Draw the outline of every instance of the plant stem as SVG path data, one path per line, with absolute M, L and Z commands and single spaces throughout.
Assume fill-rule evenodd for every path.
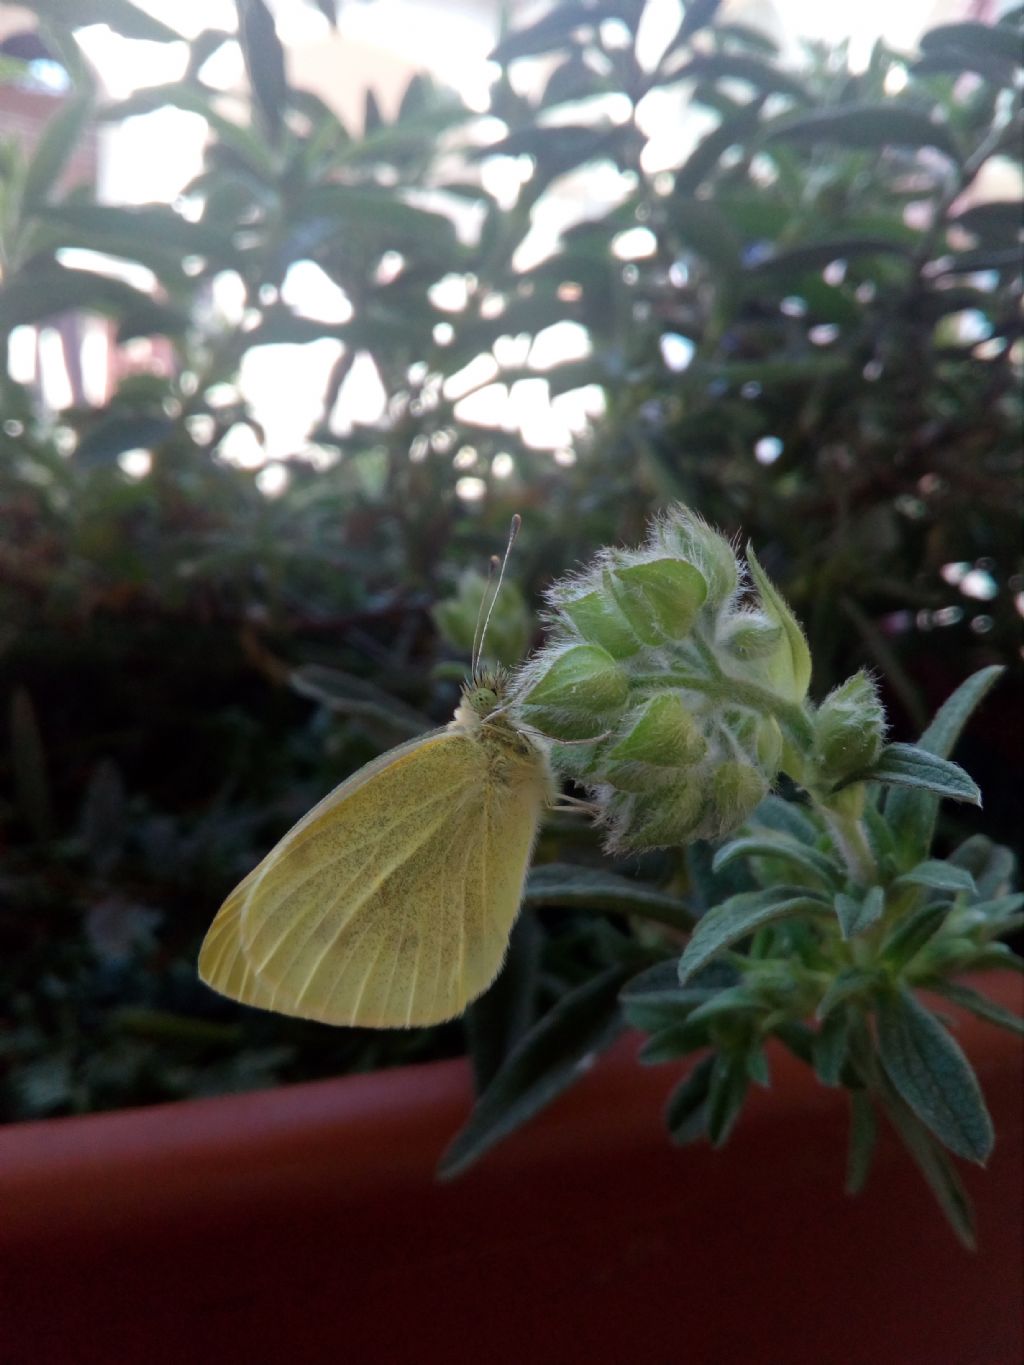
M 871 886 L 877 881 L 878 873 L 874 855 L 869 844 L 863 822 L 855 815 L 839 810 L 825 802 L 815 801 L 816 806 L 826 821 L 833 838 L 853 881 L 862 886 Z

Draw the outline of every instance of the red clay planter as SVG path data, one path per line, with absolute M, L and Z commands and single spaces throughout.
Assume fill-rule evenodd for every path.
M 1018 1365 L 1024 1355 L 1021 1321 L 1021 1041 L 984 1023 L 963 1017 L 958 1034 L 980 1073 L 1000 1136 L 990 1168 L 966 1176 L 977 1205 L 980 1251 L 972 1256 L 957 1245 L 901 1148 L 885 1137 L 865 1196 L 844 1197 L 845 1100 L 780 1051 L 773 1053 L 773 1089 L 757 1094 L 725 1150 L 670 1147 L 659 1114 L 676 1068 L 642 1069 L 635 1064 L 636 1039 L 627 1039 L 543 1116 L 451 1186 L 434 1182 L 434 1162 L 468 1111 L 469 1079 L 464 1063 L 444 1063 L 242 1096 L 14 1127 L 0 1133 L 0 1357 L 4 1365 L 135 1365 L 343 1361 L 348 1365 L 593 1363 L 660 1365 Z M 1019 1004 L 1020 980 L 993 976 L 983 986 L 1007 1004 Z

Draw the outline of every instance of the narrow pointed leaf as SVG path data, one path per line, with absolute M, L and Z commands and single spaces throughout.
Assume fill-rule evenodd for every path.
M 671 1094 L 665 1109 L 665 1121 L 672 1141 L 682 1146 L 696 1140 L 705 1135 L 707 1120 L 707 1100 L 715 1059 L 714 1055 L 709 1055 L 698 1062 Z
M 934 991 L 954 1003 L 970 1011 L 980 1018 L 1019 1035 L 1024 1035 L 1024 1019 L 978 991 L 964 985 L 948 981 L 937 983 L 927 983 L 927 989 Z
M 974 1222 L 970 1200 L 953 1162 L 913 1111 L 902 1102 L 897 1094 L 890 1092 L 886 1097 L 885 1110 L 908 1151 L 936 1198 L 943 1212 L 958 1238 L 967 1249 L 974 1250 L 976 1245 Z
M 632 968 L 615 965 L 567 994 L 521 1039 L 479 1099 L 470 1119 L 448 1148 L 439 1165 L 439 1176 L 447 1179 L 459 1174 L 490 1148 L 541 1111 L 585 1071 L 595 1055 L 606 1048 L 624 1027 L 616 999 Z
M 992 1124 L 975 1074 L 963 1052 L 941 1023 L 905 988 L 881 997 L 877 1012 L 879 1054 L 888 1077 L 903 1100 L 923 1122 L 951 1151 L 972 1161 L 985 1163 L 995 1142 Z
M 834 904 L 842 935 L 844 939 L 848 940 L 863 932 L 879 919 L 885 909 L 885 893 L 883 887 L 875 886 L 870 888 L 861 900 L 842 893 L 835 896 Z
M 897 885 L 913 885 L 956 893 L 964 891 L 974 895 L 977 890 L 973 876 L 966 869 L 941 860 L 926 860 L 897 879 Z
M 945 702 L 922 734 L 916 748 L 945 759 L 951 754 L 962 731 L 975 709 L 1005 670 L 1000 666 L 992 666 L 975 672 Z M 895 788 L 887 793 L 885 804 L 885 817 L 901 845 L 912 859 L 924 857 L 930 849 L 938 808 L 938 799 L 927 791 L 911 789 Z
M 875 1148 L 877 1137 L 877 1121 L 871 1100 L 864 1091 L 851 1091 L 849 1095 L 850 1107 L 850 1131 L 845 1188 L 848 1194 L 855 1195 L 862 1190 L 866 1182 Z
M 609 912 L 640 916 L 678 928 L 689 929 L 695 918 L 684 902 L 647 884 L 597 869 L 567 864 L 544 864 L 532 871 L 527 884 L 524 904 L 537 908 L 548 906 L 577 907 L 597 912 Z
M 826 887 L 834 883 L 837 869 L 831 859 L 825 854 L 778 833 L 766 836 L 746 836 L 729 842 L 719 849 L 713 858 L 712 869 L 716 872 L 736 860 L 754 856 L 766 857 L 789 863 L 814 877 L 817 882 Z
M 869 768 L 852 775 L 844 785 L 854 782 L 875 781 L 886 785 L 910 788 L 939 797 L 945 797 L 981 806 L 981 794 L 976 784 L 960 766 L 947 760 L 933 755 L 918 746 L 900 743 L 887 745 L 877 762 Z M 887 812 L 899 838 L 903 832 L 887 805 Z

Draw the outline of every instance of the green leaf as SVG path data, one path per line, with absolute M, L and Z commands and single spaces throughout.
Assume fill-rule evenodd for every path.
M 131 449 L 152 448 L 161 444 L 175 429 L 174 421 L 162 414 L 158 415 L 108 412 L 85 432 L 75 452 L 75 463 L 83 468 L 112 463 L 120 453 Z
M 74 30 L 94 25 L 106 25 L 124 37 L 157 42 L 181 42 L 182 34 L 126 0 L 33 0 L 33 9 L 37 15 Z
M 638 1051 L 637 1059 L 642 1065 L 653 1066 L 676 1061 L 692 1052 L 709 1046 L 711 1039 L 710 1030 L 706 1022 L 700 1021 L 692 1025 L 688 1022 L 668 1026 L 652 1034 Z
M 584 3 L 570 2 L 557 5 L 533 24 L 516 30 L 504 37 L 490 53 L 489 60 L 504 66 L 522 57 L 558 52 L 572 45 L 572 33 L 582 25 L 593 26 L 600 18 Z
M 481 1094 L 497 1074 L 513 1049 L 527 1033 L 533 1020 L 543 935 L 535 915 L 527 911 L 519 915 L 510 937 L 508 951 L 498 977 L 485 993 L 471 1004 L 464 1017 L 464 1024 L 476 1091 Z
M 774 623 L 782 627 L 788 648 L 785 657 L 778 665 L 765 663 L 775 675 L 774 682 L 789 700 L 799 702 L 806 696 L 811 676 L 811 656 L 804 634 L 788 606 L 766 575 L 749 542 L 746 551 L 747 561 L 765 613 Z
M 161 262 L 161 257 L 178 264 L 184 255 L 208 256 L 225 263 L 234 260 L 235 250 L 230 232 L 203 222 L 193 223 L 168 206 L 156 204 L 134 206 L 67 203 L 47 207 L 45 217 L 48 239 L 61 246 L 85 247 L 136 260 Z
M 381 729 L 388 740 L 396 736 L 411 738 L 430 731 L 431 723 L 428 717 L 391 694 L 361 678 L 323 665 L 307 664 L 291 670 L 288 676 L 288 684 L 298 694 L 322 705 L 339 714 L 371 722 Z
M 711 1072 L 707 1105 L 707 1132 L 712 1145 L 716 1147 L 722 1146 L 731 1133 L 742 1110 L 749 1089 L 750 1079 L 748 1074 L 745 1055 L 741 1053 L 720 1053 L 716 1055 Z
M 836 881 L 837 867 L 827 855 L 778 832 L 767 836 L 743 836 L 726 844 L 716 852 L 711 868 L 715 873 L 736 860 L 752 857 L 766 857 L 783 862 L 787 862 L 809 874 L 826 889 Z
M 821 914 L 825 903 L 801 887 L 783 886 L 738 895 L 707 913 L 698 923 L 679 963 L 679 981 L 685 985 L 693 975 L 719 954 L 763 925 L 801 914 Z
M 58 184 L 88 123 L 92 106 L 92 97 L 88 93 L 67 100 L 48 121 L 37 143 L 27 167 L 23 190 L 23 199 L 26 209 L 31 212 L 40 208 Z
M 749 830 L 755 831 L 762 829 L 776 830 L 788 835 L 794 840 L 804 845 L 813 845 L 821 833 L 821 828 L 811 817 L 809 806 L 794 800 L 787 800 L 773 794 L 765 798 L 752 814 L 748 823 Z
M 854 782 L 875 781 L 886 785 L 912 788 L 916 790 L 981 806 L 981 794 L 976 784 L 960 766 L 915 745 L 897 743 L 886 746 L 878 760 L 874 765 L 851 776 L 843 785 L 849 785 Z M 892 818 L 891 808 L 887 805 L 886 812 L 890 817 L 899 837 L 901 829 Z
M 881 971 L 875 968 L 857 967 L 849 967 L 841 969 L 825 990 L 816 1012 L 816 1017 L 821 1020 L 826 1019 L 838 1005 L 877 990 L 883 979 Z
M 822 1084 L 832 1088 L 838 1085 L 847 1057 L 849 1024 L 846 1010 L 836 1009 L 828 1014 L 815 1038 L 813 1054 L 815 1072 Z
M 679 1145 L 685 1145 L 705 1135 L 707 1120 L 707 1102 L 715 1059 L 713 1054 L 699 1060 L 670 1096 L 665 1109 L 665 1122 L 672 1141 Z
M 885 893 L 882 887 L 874 886 L 860 899 L 842 893 L 835 895 L 834 904 L 843 939 L 848 940 L 863 932 L 879 919 L 885 909 Z
M 850 260 L 866 256 L 895 255 L 912 260 L 912 250 L 907 242 L 878 237 L 864 236 L 815 241 L 777 251 L 769 257 L 747 267 L 745 273 L 751 277 L 779 274 L 798 274 L 811 271 L 818 271 L 836 260 Z
M 717 266 L 721 271 L 732 271 L 739 268 L 741 244 L 724 213 L 715 206 L 697 199 L 673 199 L 664 230 L 666 234 L 677 239 L 683 246 Z
M 440 1163 L 438 1175 L 446 1180 L 462 1172 L 486 1151 L 537 1114 L 584 1073 L 595 1055 L 607 1047 L 623 1029 L 617 1002 L 618 993 L 633 969 L 621 965 L 609 968 L 563 996 L 515 1046 L 478 1101 L 466 1125 L 449 1146 Z
M 673 958 L 654 965 L 631 979 L 620 994 L 620 1001 L 627 1021 L 633 1026 L 653 1034 L 683 1024 L 694 1009 L 728 991 L 738 983 L 739 977 L 730 964 L 714 963 L 693 979 L 687 987 L 681 987 L 678 980 L 678 960 Z
M 974 895 L 977 891 L 973 876 L 966 869 L 942 860 L 926 860 L 896 879 L 896 885 L 916 885 L 932 889 L 948 891 L 955 893 L 964 891 Z
M 1015 919 L 1018 911 L 1024 906 L 1024 893 L 1014 893 L 995 898 L 971 905 L 966 913 L 971 924 L 984 924 L 996 934 L 1008 931 L 1003 926 L 1007 925 Z M 964 919 L 964 912 L 959 912 L 958 921 Z
M 265 127 L 272 142 L 278 141 L 281 133 L 283 111 L 286 104 L 288 92 L 283 48 L 277 34 L 274 18 L 263 0 L 236 0 L 239 19 L 239 37 L 249 81 Z
M 970 1250 L 975 1250 L 974 1222 L 970 1202 L 956 1168 L 946 1153 L 933 1139 L 927 1129 L 915 1113 L 902 1102 L 897 1094 L 889 1092 L 885 1099 L 885 1110 L 912 1158 L 928 1184 L 959 1240 Z
M 694 53 L 685 64 L 671 71 L 671 80 L 736 80 L 745 82 L 761 92 L 784 94 L 803 104 L 810 102 L 808 89 L 799 79 L 781 69 L 778 65 L 748 54 L 720 51 L 704 53 Z
M 880 997 L 877 1012 L 879 1054 L 885 1071 L 900 1096 L 927 1127 L 954 1153 L 983 1165 L 990 1153 L 994 1142 L 993 1126 L 975 1075 L 962 1050 L 937 1019 L 905 987 Z
M 877 1140 L 877 1122 L 873 1105 L 870 1098 L 863 1090 L 849 1091 L 850 1117 L 850 1131 L 845 1188 L 848 1194 L 855 1195 L 863 1189 L 867 1179 Z
M 918 741 L 917 748 L 942 758 L 950 756 L 962 730 L 975 709 L 1004 671 L 1003 666 L 991 666 L 975 673 L 956 689 L 939 710 Z M 891 790 L 886 797 L 884 812 L 887 822 L 910 857 L 924 858 L 930 850 L 938 809 L 938 800 L 925 790 Z
M 1010 848 L 996 844 L 985 835 L 975 834 L 963 841 L 950 856 L 949 862 L 957 867 L 964 868 L 973 876 L 979 896 L 987 899 L 1005 894 L 1012 884 L 1016 866 L 1016 856 Z
M 969 56 L 976 55 L 992 57 L 1003 60 L 1014 59 L 1020 64 L 1021 58 L 1019 47 L 1009 40 L 1006 31 L 998 26 L 977 22 L 966 21 L 939 25 L 925 32 L 918 43 L 923 54 L 952 50 L 961 52 Z
M 900 921 L 882 946 L 882 955 L 887 963 L 897 971 L 912 961 L 924 946 L 939 930 L 949 915 L 951 905 L 941 902 L 923 906 Z
M 39 269 L 23 270 L 0 289 L 0 334 L 22 324 L 39 322 L 56 314 L 79 309 L 118 317 L 132 312 L 152 322 L 152 331 L 177 331 L 185 327 L 185 319 L 173 310 L 158 304 L 148 295 L 120 280 L 88 271 L 67 268 L 51 262 Z
M 636 915 L 679 928 L 688 929 L 694 924 L 694 915 L 684 902 L 647 884 L 595 868 L 556 863 L 540 865 L 530 873 L 523 903 L 538 909 L 547 906 L 578 907 L 586 910 Z
M 936 992 L 956 1004 L 970 1011 L 980 1018 L 1019 1035 L 1024 1035 L 1024 1019 L 972 988 L 954 982 L 942 981 L 922 983 L 926 989 Z
M 957 161 L 958 153 L 946 126 L 932 121 L 925 113 L 893 102 L 884 104 L 849 104 L 830 109 L 819 109 L 812 112 L 783 116 L 773 121 L 766 132 L 769 141 L 782 140 L 799 144 L 833 143 L 847 148 L 877 150 L 890 146 L 917 148 L 932 147 Z

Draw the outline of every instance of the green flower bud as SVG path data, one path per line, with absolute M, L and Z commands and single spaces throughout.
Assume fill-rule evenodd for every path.
M 877 760 L 883 747 L 885 730 L 885 715 L 874 681 L 863 671 L 854 675 L 828 695 L 815 715 L 815 756 L 820 769 L 827 778 L 837 780 L 870 766 Z
M 651 544 L 671 555 L 680 557 L 696 566 L 700 570 L 707 585 L 707 601 L 710 606 L 718 607 L 732 597 L 738 588 L 740 577 L 736 553 L 727 539 L 687 508 L 680 506 L 673 509 L 656 524 L 651 537 Z
M 564 739 L 592 738 L 600 735 L 620 713 L 628 698 L 628 679 L 613 657 L 604 649 L 595 645 L 577 644 L 557 654 L 550 660 L 542 655 L 538 661 L 546 666 L 523 697 L 519 706 L 524 718 L 547 734 Z
M 726 619 L 721 630 L 721 642 L 732 655 L 743 660 L 763 658 L 772 654 L 777 650 L 782 639 L 782 626 L 772 623 L 762 612 L 742 611 Z
M 685 780 L 663 789 L 634 796 L 612 796 L 608 812 L 613 833 L 609 842 L 612 849 L 645 850 L 685 843 L 698 836 L 705 802 L 699 781 Z
M 711 778 L 711 794 L 717 817 L 718 828 L 716 833 L 724 833 L 733 829 L 745 820 L 767 794 L 768 784 L 763 775 L 754 767 L 738 761 L 727 761 L 718 765 Z
M 642 642 L 634 633 L 618 608 L 610 583 L 610 574 L 605 571 L 601 590 L 588 591 L 577 597 L 558 598 L 558 612 L 572 624 L 584 640 L 602 646 L 614 659 L 625 659 L 634 655 L 642 648 Z
M 688 635 L 707 596 L 707 583 L 698 569 L 683 560 L 663 558 L 635 564 L 619 564 L 610 575 L 612 591 L 618 606 L 634 633 L 647 645 L 659 645 L 665 638 L 679 640 Z
M 621 738 L 605 753 L 602 771 L 607 781 L 618 790 L 641 792 L 651 787 L 679 781 L 682 771 L 701 761 L 707 750 L 707 744 L 694 719 L 686 710 L 677 693 L 659 694 L 625 720 L 620 729 Z

